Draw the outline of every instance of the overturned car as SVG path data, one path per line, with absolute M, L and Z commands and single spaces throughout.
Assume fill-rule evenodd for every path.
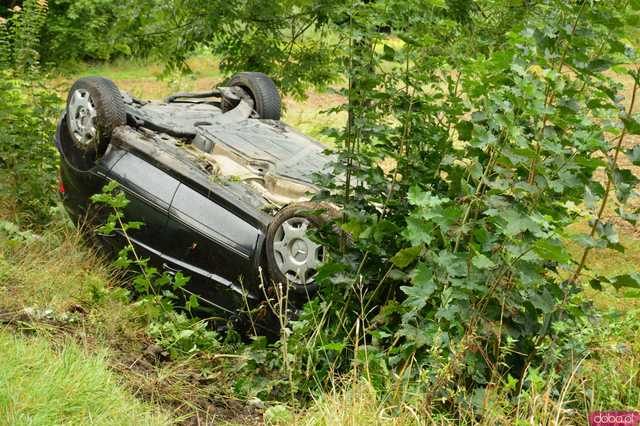
M 310 196 L 320 189 L 311 180 L 315 173 L 325 171 L 332 160 L 321 144 L 297 132 L 280 121 L 281 101 L 273 81 L 262 73 L 247 72 L 234 75 L 224 86 L 205 93 L 180 93 L 161 101 L 142 101 L 119 91 L 112 81 L 99 77 L 82 78 L 75 83 L 69 92 L 66 110 L 58 125 L 55 141 L 61 156 L 61 191 L 65 208 L 77 223 L 101 224 L 103 219 L 89 199 L 109 181 L 116 180 L 130 201 L 124 212 L 128 221 L 142 221 L 144 226 L 129 233 L 128 237 L 138 252 L 169 273 L 181 272 L 191 278 L 186 288 L 205 299 L 220 314 L 232 316 L 248 303 L 256 307 L 265 297 L 263 284 L 275 282 L 286 283 L 291 293 L 300 297 L 313 293 L 316 285 L 314 279 L 323 258 L 323 249 L 306 231 L 311 227 L 318 227 L 333 213 L 330 207 L 309 203 Z M 107 246 L 117 249 L 125 243 L 122 235 L 100 237 Z

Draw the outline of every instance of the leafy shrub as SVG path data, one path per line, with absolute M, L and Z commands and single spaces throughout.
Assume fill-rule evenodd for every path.
M 623 43 L 625 22 L 635 22 L 640 4 L 624 9 L 626 4 L 546 1 L 534 3 L 529 13 L 489 50 L 468 39 L 450 41 L 451 49 L 432 48 L 434 34 L 422 32 L 427 21 L 417 4 L 408 3 L 389 14 L 378 5 L 353 11 L 351 40 L 366 39 L 369 43 L 353 43 L 349 51 L 351 85 L 343 90 L 351 120 L 343 131 L 335 133 L 340 159 L 333 173 L 345 176 L 344 184 L 330 176 L 322 182 L 334 192 L 324 196 L 344 206 L 345 219 L 340 226 L 353 236 L 353 245 L 328 240 L 328 247 L 343 247 L 324 268 L 323 304 L 310 304 L 301 329 L 321 348 L 331 347 L 330 356 L 320 349 L 311 355 L 302 347 L 302 356 L 313 356 L 320 374 L 362 365 L 363 371 L 384 381 L 392 370 L 429 403 L 440 400 L 445 407 L 455 403 L 471 404 L 479 393 L 513 376 L 525 390 L 527 370 L 558 373 L 568 366 L 564 359 L 583 356 L 588 347 L 571 331 L 588 326 L 588 307 L 578 293 L 586 280 L 638 287 L 638 276 L 600 277 L 586 270 L 586 259 L 593 246 L 622 250 L 612 222 L 603 215 L 609 202 L 622 212 L 638 179 L 620 164 L 625 136 L 640 131 L 633 106 L 624 106 L 620 84 L 602 72 L 608 69 L 635 80 L 631 103 L 636 99 L 638 71 L 617 65 L 636 63 L 635 50 Z M 577 240 L 584 248 L 582 259 L 574 260 L 566 248 L 567 226 L 583 217 L 590 221 L 591 231 Z M 379 33 L 371 22 L 388 21 L 392 34 Z M 378 164 L 390 158 L 395 166 L 386 172 Z M 392 47 L 392 36 L 404 41 L 399 47 Z M 476 55 L 461 54 L 459 47 L 470 48 Z M 597 170 L 606 172 L 604 182 L 595 178 Z M 638 162 L 633 149 L 627 152 L 631 162 Z M 636 221 L 632 213 L 624 218 Z
M 14 67 L 23 72 L 30 72 L 39 66 L 39 57 L 40 33 L 44 25 L 47 14 L 47 0 L 27 0 L 23 2 L 23 7 L 17 6 L 9 10 L 9 19 L 2 18 L 0 26 L 0 47 L 2 51 L 0 55 L 0 65 L 7 67 Z
M 267 364 L 289 377 L 280 391 L 298 395 L 332 384 L 337 373 L 364 375 L 383 390 L 398 389 L 391 397 L 421 402 L 431 410 L 481 409 L 495 385 L 512 389 L 512 396 L 541 393 L 530 377 L 546 377 L 551 385 L 548 394 L 557 394 L 574 366 L 564 360 L 588 356 L 590 336 L 574 330 L 590 330 L 590 307 L 581 295 L 583 284 L 639 287 L 638 274 L 601 277 L 588 269 L 588 255 L 594 247 L 622 250 L 610 213 L 614 210 L 633 224 L 637 213 L 626 208 L 638 180 L 621 160 L 625 154 L 629 163 L 638 164 L 637 148 L 624 150 L 626 136 L 640 133 L 634 106 L 639 80 L 634 49 L 625 42 L 625 30 L 638 19 L 638 2 L 571 2 L 550 0 L 527 3 L 515 12 L 502 2 L 478 2 L 480 10 L 470 11 L 464 19 L 454 19 L 438 1 L 431 10 L 419 2 L 374 2 L 348 6 L 325 4 L 326 20 L 316 24 L 341 37 L 335 44 L 334 64 L 344 69 L 347 85 L 339 91 L 349 101 L 341 107 L 350 117 L 343 129 L 330 129 L 339 159 L 332 174 L 318 179 L 328 190 L 316 198 L 340 204 L 345 216 L 337 223 L 351 238 L 341 240 L 338 234 L 325 241 L 332 258 L 320 269 L 321 297 L 307 304 L 299 319 L 283 326 L 282 338 L 271 354 L 282 353 L 280 362 L 269 361 L 268 348 L 253 347 L 265 364 L 246 364 L 261 377 Z M 588 220 L 590 232 L 573 239 L 584 249 L 576 260 L 567 248 L 568 226 L 578 220 Z M 279 64 L 279 52 L 251 50 L 236 63 L 252 58 L 286 75 L 289 65 Z M 621 95 L 622 85 L 611 75 L 635 81 L 628 106 Z M 255 18 L 249 25 L 256 37 L 271 26 Z M 250 36 L 231 36 L 221 41 L 228 48 Z M 293 38 L 292 57 L 302 54 Z M 309 81 L 327 82 L 310 75 Z M 299 43 L 311 43 L 313 35 Z
M 156 40 L 154 34 L 164 32 L 160 29 L 170 24 L 166 22 L 157 22 L 158 12 L 167 6 L 158 0 L 128 1 L 113 2 L 105 0 L 26 0 L 17 2 L 10 8 L 0 5 L 0 21 L 6 24 L 5 30 L 18 35 L 14 42 L 17 49 L 46 64 L 55 66 L 72 64 L 78 60 L 87 60 L 102 61 L 122 56 L 146 55 L 153 46 Z
M 14 204 L 17 217 L 31 224 L 44 224 L 51 218 L 51 209 L 57 200 L 55 188 L 57 153 L 52 139 L 60 101 L 56 94 L 42 83 L 43 77 L 39 69 L 39 58 L 36 48 L 39 42 L 39 31 L 44 22 L 46 11 L 46 2 L 25 1 L 23 12 L 14 12 L 9 22 L 0 23 L 0 196 Z

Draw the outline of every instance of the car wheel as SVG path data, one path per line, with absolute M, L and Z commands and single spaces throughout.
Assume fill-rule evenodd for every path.
M 121 94 L 116 85 L 110 80 L 100 77 L 85 77 L 76 81 L 70 90 L 67 101 L 66 114 L 68 132 L 76 149 L 87 159 L 94 160 L 100 157 L 105 151 L 111 139 L 112 132 L 115 128 L 126 124 L 126 116 L 125 105 Z
M 307 234 L 307 230 L 322 228 L 334 214 L 334 210 L 324 205 L 315 203 L 298 203 L 286 207 L 277 214 L 267 230 L 266 241 L 266 250 L 267 264 L 271 280 L 277 283 L 288 284 L 290 295 L 299 298 L 303 298 L 316 292 L 317 288 L 315 277 L 325 255 L 323 247 L 312 240 Z M 321 214 L 317 214 L 319 210 L 323 210 Z
M 248 92 L 254 102 L 254 109 L 262 119 L 280 120 L 281 116 L 281 99 L 275 84 L 271 78 L 264 74 L 259 72 L 243 72 L 234 75 L 229 79 L 225 85 L 229 87 L 239 87 Z

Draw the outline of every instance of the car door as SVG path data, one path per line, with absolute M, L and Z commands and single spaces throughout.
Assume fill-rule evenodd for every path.
M 149 257 L 158 264 L 162 263 L 168 246 L 172 242 L 166 238 L 165 232 L 169 207 L 179 185 L 179 181 L 173 177 L 139 157 L 131 153 L 126 153 L 110 170 L 109 177 L 119 183 L 121 188 L 127 196 L 129 203 L 124 210 L 124 220 L 128 222 L 137 221 L 144 223 L 140 229 L 127 231 L 127 235 L 135 247 L 140 257 Z
M 168 254 L 173 260 L 169 267 L 178 270 L 191 277 L 189 289 L 205 299 L 204 303 L 219 313 L 232 313 L 258 299 L 257 295 L 248 289 L 255 287 L 257 265 L 256 258 L 256 248 L 263 237 L 262 231 L 226 208 L 216 199 L 215 194 L 201 194 L 183 183 L 179 187 L 170 207 L 166 233 L 173 243 Z

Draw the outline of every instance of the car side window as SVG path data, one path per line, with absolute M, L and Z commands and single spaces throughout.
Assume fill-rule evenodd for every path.
M 161 170 L 133 154 L 127 153 L 111 170 L 112 177 L 116 180 L 126 189 L 130 191 L 138 197 L 152 205 L 158 207 L 167 211 L 174 195 L 179 184 L 178 180 Z
M 165 252 L 167 245 L 171 243 L 166 240 L 165 232 L 168 216 L 169 207 L 179 185 L 179 181 L 163 171 L 133 154 L 128 153 L 111 169 L 110 177 L 120 183 L 121 187 L 125 192 L 130 204 L 124 209 L 125 221 L 139 221 L 143 223 L 142 227 L 138 230 L 130 230 L 129 235 L 134 243 L 143 249 L 151 249 L 161 252 Z
M 246 258 L 253 253 L 257 239 L 258 231 L 255 227 L 244 221 L 236 215 L 214 201 L 183 184 L 179 188 L 174 198 L 170 211 L 170 215 L 173 219 L 178 221 L 202 234 L 217 244 Z

